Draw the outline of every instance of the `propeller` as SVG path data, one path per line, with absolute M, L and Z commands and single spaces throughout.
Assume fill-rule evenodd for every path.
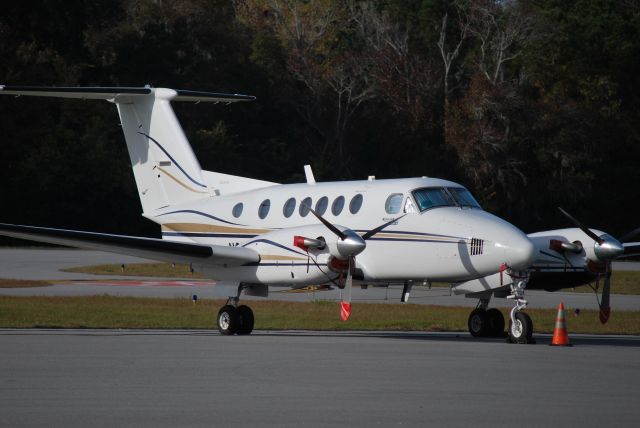
M 606 263 L 606 270 L 602 292 L 601 299 L 599 303 L 600 311 L 599 317 L 602 324 L 604 324 L 608 321 L 610 314 L 610 284 L 612 272 L 612 261 L 625 254 L 625 247 L 622 243 L 634 237 L 640 233 L 640 227 L 626 234 L 619 240 L 618 240 L 607 234 L 600 236 L 597 235 L 583 224 L 560 207 L 558 207 L 559 211 L 565 216 L 588 236 L 595 241 L 594 248 L 594 252 L 597 258 Z
M 640 234 L 640 227 L 622 236 L 620 239 L 621 242 L 627 242 L 629 241 L 636 236 Z
M 607 266 L 607 270 L 602 291 L 601 299 L 599 304 L 600 308 L 599 317 L 602 324 L 606 324 L 610 316 L 610 284 L 612 272 L 611 267 L 611 262 L 609 262 Z
M 577 226 L 580 229 L 598 244 L 603 244 L 604 240 L 589 229 L 583 224 L 560 207 L 558 207 L 559 211 L 563 214 Z
M 341 230 L 324 218 L 312 208 L 307 206 L 310 212 L 332 232 L 339 238 L 336 244 L 336 248 L 340 256 L 347 260 L 347 272 L 341 305 L 341 318 L 344 322 L 350 317 L 351 309 L 351 304 L 353 275 L 356 263 L 356 256 L 366 249 L 366 241 L 387 227 L 403 218 L 406 214 L 385 223 L 360 235 L 351 229 Z

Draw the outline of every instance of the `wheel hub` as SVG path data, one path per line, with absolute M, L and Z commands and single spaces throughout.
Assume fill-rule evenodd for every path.
M 473 331 L 478 332 L 481 330 L 482 326 L 482 322 L 481 318 L 477 315 L 476 315 L 472 317 L 471 322 L 471 326 L 473 330 Z
M 220 315 L 219 322 L 219 324 L 221 328 L 225 329 L 225 330 L 229 328 L 230 322 L 230 318 L 228 313 L 224 312 Z
M 514 323 L 512 325 L 512 333 L 514 337 L 519 338 L 522 336 L 523 332 L 522 322 L 520 320 L 516 319 Z

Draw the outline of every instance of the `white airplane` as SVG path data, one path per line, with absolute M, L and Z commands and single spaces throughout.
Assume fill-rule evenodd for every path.
M 599 287 L 599 281 L 603 279 L 602 295 L 598 302 L 600 309 L 600 319 L 603 324 L 608 321 L 610 314 L 610 283 L 613 260 L 640 254 L 640 242 L 626 242 L 640 233 L 640 227 L 617 239 L 603 231 L 590 229 L 561 208 L 558 209 L 577 227 L 537 232 L 528 235 L 534 244 L 536 257 L 526 276 L 526 289 L 553 291 L 596 283 L 592 287 L 596 293 Z M 500 336 L 504 327 L 491 322 L 491 314 L 497 309 L 488 309 L 491 297 L 504 298 L 515 298 L 518 306 L 524 307 L 528 304 L 524 297 L 524 286 L 499 272 L 483 278 L 479 278 L 454 285 L 452 289 L 453 293 L 479 299 L 479 305 L 470 315 L 468 325 L 470 333 L 477 337 L 493 337 Z M 532 320 L 523 312 L 511 311 L 511 326 L 524 325 L 524 334 L 510 334 L 511 337 L 519 337 L 522 343 L 531 341 Z
M 345 321 L 351 312 L 351 289 L 354 278 L 362 284 L 410 283 L 414 281 L 438 281 L 459 282 L 487 276 L 508 265 L 507 273 L 516 277 L 534 261 L 535 247 L 523 232 L 505 221 L 482 210 L 468 190 L 454 182 L 427 177 L 402 179 L 350 181 L 317 183 L 309 167 L 305 166 L 306 184 L 280 184 L 202 170 L 170 105 L 171 101 L 231 103 L 254 100 L 252 96 L 154 88 L 56 87 L 30 87 L 0 86 L 0 95 L 33 96 L 106 100 L 116 105 L 127 145 L 144 216 L 162 227 L 162 239 L 135 237 L 16 225 L 0 224 L 0 234 L 8 236 L 75 247 L 107 251 L 163 261 L 191 263 L 194 269 L 214 279 L 239 283 L 238 290 L 219 311 L 217 322 L 222 334 L 250 334 L 255 319 L 250 308 L 239 304 L 240 294 L 268 296 L 268 286 L 300 287 L 332 283 L 344 288 L 340 317 Z

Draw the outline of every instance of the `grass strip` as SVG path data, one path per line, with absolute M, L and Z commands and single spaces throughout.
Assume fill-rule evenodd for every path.
M 615 271 L 614 269 L 611 279 L 611 293 L 617 294 L 634 295 L 640 295 L 640 272 L 634 271 Z M 564 291 L 573 291 L 581 293 L 589 293 L 593 292 L 592 288 L 587 286 L 582 286 L 574 289 L 567 289 Z M 599 283 L 599 293 L 604 285 L 604 279 L 601 279 Z
M 50 281 L 38 280 L 28 280 L 8 279 L 0 278 L 0 288 L 24 288 L 41 287 L 50 286 L 54 283 Z
M 182 264 L 173 265 L 169 263 L 144 263 L 142 264 L 127 264 L 122 270 L 122 265 L 116 264 L 108 264 L 87 266 L 64 269 L 65 272 L 72 272 L 105 275 L 120 275 L 139 276 L 162 277 L 186 279 L 201 278 L 205 277 L 198 273 L 191 273 L 188 265 Z M 632 271 L 613 271 L 611 289 L 614 294 L 640 295 L 640 272 Z M 590 293 L 594 291 L 589 286 L 582 286 L 574 289 L 569 288 L 564 291 L 573 291 L 583 293 Z M 448 288 L 448 284 L 435 283 L 433 286 L 442 286 Z M 600 290 L 603 285 L 603 281 L 600 281 Z
M 139 276 L 178 278 L 183 279 L 204 278 L 204 276 L 196 272 L 192 273 L 187 264 L 156 263 L 136 263 L 132 264 L 110 264 L 83 266 L 64 269 L 62 271 L 67 272 L 93 274 L 100 275 L 116 275 Z
M 27 297 L 1 296 L 0 301 L 0 328 L 129 328 L 186 329 L 216 329 L 216 314 L 225 301 L 204 299 L 194 303 L 187 299 L 140 298 L 105 296 L 49 297 Z M 306 302 L 250 301 L 255 314 L 256 329 L 277 330 L 297 329 L 320 330 L 387 330 L 410 331 L 467 331 L 467 319 L 471 308 L 422 305 L 370 304 L 360 303 L 354 306 L 349 322 L 341 322 L 337 303 L 324 301 Z M 640 311 L 614 311 L 607 325 L 601 325 L 596 311 L 584 309 L 578 317 L 567 311 L 567 324 L 570 333 L 619 334 L 640 334 Z M 556 309 L 533 309 L 526 311 L 533 319 L 536 332 L 551 333 L 555 324 Z M 508 323 L 508 312 L 505 308 L 503 312 Z

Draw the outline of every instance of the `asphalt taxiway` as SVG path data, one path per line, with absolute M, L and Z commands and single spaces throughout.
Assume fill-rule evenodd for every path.
M 0 295 L 34 296 L 114 295 L 120 296 L 179 298 L 191 298 L 194 294 L 201 298 L 214 298 L 223 299 L 235 294 L 236 288 L 234 284 L 216 283 L 212 281 L 180 281 L 164 278 L 142 278 L 138 277 L 95 275 L 60 271 L 65 268 L 100 264 L 124 264 L 148 262 L 148 260 L 102 252 L 66 249 L 16 248 L 0 249 L 0 278 L 57 280 L 56 285 L 47 287 L 25 288 L 0 288 Z M 569 290 L 551 293 L 540 291 L 528 290 L 529 308 L 556 308 L 561 301 L 569 309 L 598 309 L 597 301 L 593 293 L 576 293 Z M 409 303 L 435 305 L 475 307 L 478 300 L 451 295 L 448 288 L 414 286 Z M 365 290 L 355 287 L 353 293 L 353 302 L 386 303 L 398 303 L 403 289 L 399 286 L 386 287 L 370 287 Z M 313 292 L 292 292 L 287 289 L 270 288 L 270 300 L 303 301 L 322 300 L 341 301 L 341 291 L 337 289 Z M 611 294 L 611 306 L 618 310 L 640 310 L 640 296 L 618 295 Z M 616 263 L 613 269 L 626 270 L 640 270 L 640 263 Z M 512 307 L 512 302 L 505 299 L 493 299 L 491 305 L 499 307 Z M 243 296 L 247 300 L 262 299 Z
M 475 340 L 468 333 L 256 331 L 250 336 L 227 337 L 210 330 L 86 330 L 0 329 L 0 427 L 29 426 L 101 427 L 122 426 L 148 427 L 201 426 L 520 426 L 636 426 L 640 413 L 637 398 L 640 394 L 640 336 L 605 336 L 569 335 L 574 347 L 549 347 L 550 335 L 536 335 L 536 345 L 511 345 L 500 339 Z M 0 289 L 0 294 L 37 295 L 107 294 L 164 297 L 226 297 L 230 289 L 221 283 L 88 275 L 60 272 L 60 268 L 105 263 L 135 263 L 141 259 L 96 252 L 53 249 L 4 249 L 0 251 L 0 278 L 60 280 L 57 286 L 22 289 Z M 597 308 L 591 294 L 527 292 L 532 306 L 555 306 L 561 300 L 585 308 Z M 416 288 L 412 294 L 411 303 L 475 305 L 475 300 L 449 294 L 447 289 Z M 400 288 L 354 290 L 354 301 L 398 302 Z M 270 292 L 270 299 L 302 300 L 339 298 L 339 290 L 312 293 Z M 611 296 L 614 307 L 640 310 L 637 296 Z
M 640 413 L 637 398 L 640 394 L 640 337 L 572 336 L 574 347 L 548 347 L 549 336 L 539 336 L 537 345 L 510 345 L 501 340 L 477 341 L 468 335 L 456 333 L 336 332 L 280 332 L 256 331 L 254 335 L 227 337 L 210 331 L 60 330 L 0 330 L 0 426 L 134 427 L 247 426 L 470 426 L 478 427 L 603 426 L 636 426 Z

